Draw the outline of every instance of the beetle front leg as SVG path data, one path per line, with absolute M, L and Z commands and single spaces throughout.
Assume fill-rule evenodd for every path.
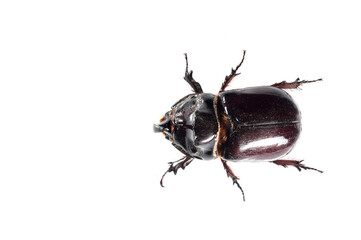
M 292 82 L 288 82 L 284 81 L 277 83 L 271 85 L 271 86 L 276 87 L 282 89 L 299 89 L 299 86 L 306 83 L 311 83 L 319 81 L 322 81 L 322 79 L 312 80 L 300 80 L 298 77 L 296 80 Z
M 188 166 L 193 160 L 193 158 L 188 156 L 185 156 L 179 160 L 173 162 L 169 162 L 170 166 L 168 170 L 164 173 L 161 179 L 160 184 L 163 188 L 164 187 L 163 182 L 163 180 L 165 176 L 168 172 L 174 172 L 175 176 L 176 175 L 179 168 L 182 168 L 184 170 L 186 166 Z M 175 165 L 173 164 L 178 163 Z
M 195 93 L 203 93 L 202 87 L 201 86 L 198 82 L 194 80 L 192 75 L 193 73 L 192 69 L 189 73 L 188 68 L 188 62 L 187 53 L 183 54 L 185 55 L 186 63 L 186 67 L 184 79 L 192 88 Z
M 243 201 L 245 201 L 245 197 L 244 192 L 242 188 L 238 182 L 239 178 L 234 174 L 231 168 L 230 168 L 225 160 L 221 159 L 221 161 L 223 165 L 223 166 L 226 171 L 228 177 L 232 178 L 233 182 L 233 184 L 236 184 L 241 191 L 243 196 Z
M 289 166 L 293 166 L 299 170 L 300 171 L 302 170 L 300 169 L 309 170 L 313 170 L 317 171 L 321 173 L 323 173 L 323 171 L 313 168 L 305 166 L 306 165 L 302 164 L 303 160 L 298 161 L 296 160 L 274 160 L 276 161 L 271 161 L 271 163 L 276 163 L 274 164 L 279 165 L 285 167 Z

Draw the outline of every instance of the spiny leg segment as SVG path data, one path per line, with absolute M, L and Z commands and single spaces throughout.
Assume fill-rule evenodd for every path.
M 232 68 L 231 70 L 231 74 L 225 77 L 224 83 L 223 81 L 220 91 L 219 89 L 219 92 L 223 92 L 225 89 L 230 83 L 233 79 L 235 77 L 238 75 L 240 75 L 240 73 L 237 73 L 238 70 L 242 64 L 245 58 L 246 50 L 243 50 L 243 57 L 241 61 L 236 67 L 235 69 Z
M 238 182 L 239 178 L 234 174 L 231 168 L 230 168 L 225 160 L 221 159 L 221 161 L 225 170 L 226 170 L 227 176 L 231 178 L 233 180 L 233 184 L 236 184 L 241 191 L 243 196 L 243 201 L 245 201 L 245 197 L 244 192 L 242 188 Z
M 276 87 L 282 89 L 299 89 L 299 86 L 306 83 L 311 83 L 319 81 L 322 81 L 322 79 L 312 80 L 300 80 L 298 77 L 296 80 L 292 82 L 288 82 L 284 81 L 277 83 L 271 85 L 271 86 Z
M 303 160 L 276 160 L 271 162 L 272 163 L 276 163 L 274 164 L 279 165 L 285 167 L 285 168 L 289 166 L 293 166 L 299 170 L 300 172 L 302 169 L 307 170 L 313 170 L 317 171 L 321 173 L 323 173 L 323 171 L 313 168 L 305 166 L 306 165 L 302 164 Z
M 185 53 L 186 67 L 184 79 L 192 88 L 192 90 L 196 93 L 203 93 L 202 87 L 201 86 L 198 82 L 194 80 L 192 75 L 193 73 L 192 69 L 189 73 L 188 68 L 188 62 L 187 53 Z
M 176 175 L 179 168 L 182 168 L 184 170 L 186 166 L 188 166 L 193 160 L 193 158 L 188 156 L 185 156 L 179 160 L 173 162 L 169 162 L 170 166 L 168 170 L 164 173 L 161 179 L 160 184 L 163 188 L 164 187 L 163 182 L 163 180 L 165 176 L 168 172 L 174 172 L 175 176 Z M 174 165 L 175 164 L 177 165 Z

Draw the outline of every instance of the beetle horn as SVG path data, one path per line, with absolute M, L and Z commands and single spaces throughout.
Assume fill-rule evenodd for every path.
M 154 124 L 153 126 L 153 130 L 155 133 L 162 132 L 163 131 L 163 127 L 159 126 L 158 124 Z

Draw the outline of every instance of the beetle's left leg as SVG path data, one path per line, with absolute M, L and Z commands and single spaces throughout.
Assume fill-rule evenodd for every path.
M 244 192 L 242 188 L 238 182 L 239 178 L 234 174 L 231 168 L 230 168 L 225 160 L 221 159 L 223 166 L 226 171 L 228 177 L 232 178 L 233 182 L 233 184 L 236 184 L 241 191 L 243 196 L 243 201 L 245 201 L 245 197 Z
M 322 81 L 322 79 L 312 80 L 300 80 L 298 77 L 296 80 L 292 82 L 288 82 L 284 81 L 277 83 L 271 85 L 271 86 L 276 87 L 282 89 L 299 89 L 299 86 L 306 83 L 311 83 L 319 81 Z
M 201 86 L 198 82 L 194 80 L 192 75 L 193 73 L 192 69 L 189 73 L 188 68 L 188 62 L 187 53 L 185 53 L 186 67 L 184 79 L 192 88 L 195 93 L 203 93 L 202 87 Z
M 179 168 L 182 168 L 184 170 L 186 166 L 188 166 L 193 160 L 193 158 L 188 156 L 184 156 L 184 157 L 177 161 L 171 162 L 169 162 L 170 166 L 168 170 L 164 173 L 161 179 L 160 184 L 163 188 L 164 187 L 163 183 L 163 179 L 168 172 L 174 172 L 175 176 Z M 176 165 L 173 164 L 177 163 L 176 164 Z
M 240 74 L 241 73 L 237 73 L 238 68 L 239 69 L 243 62 L 245 58 L 246 50 L 244 50 L 243 53 L 243 57 L 241 61 L 236 67 L 234 70 L 232 67 L 231 72 L 231 74 L 225 77 L 224 83 L 223 81 L 220 91 L 219 89 L 219 92 L 223 92 L 228 85 L 229 85 L 233 78 Z
M 321 173 L 323 173 L 323 171 L 313 168 L 305 166 L 306 165 L 302 164 L 303 160 L 298 161 L 296 160 L 276 160 L 271 162 L 284 167 L 290 166 L 294 166 L 295 167 L 300 171 L 302 170 L 300 169 L 309 170 L 313 170 L 317 171 Z

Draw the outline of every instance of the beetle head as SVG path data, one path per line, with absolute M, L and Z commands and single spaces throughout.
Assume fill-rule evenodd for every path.
M 154 132 L 161 132 L 165 135 L 166 139 L 171 140 L 173 139 L 172 134 L 172 125 L 173 127 L 172 118 L 172 110 L 170 110 L 161 118 L 159 123 L 158 124 L 154 124 L 153 127 Z

